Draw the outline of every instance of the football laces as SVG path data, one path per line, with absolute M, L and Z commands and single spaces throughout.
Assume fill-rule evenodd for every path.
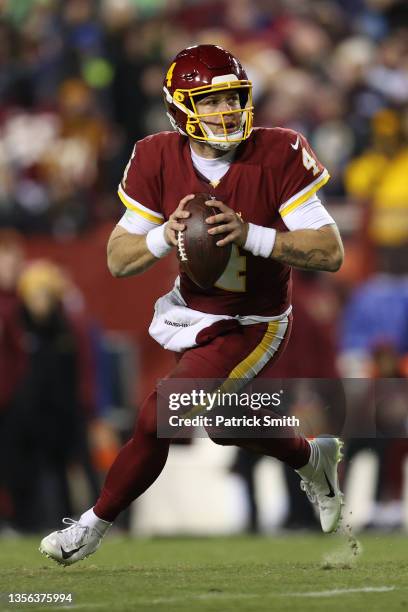
M 178 231 L 177 234 L 177 247 L 180 259 L 180 261 L 185 262 L 189 261 L 188 260 L 188 259 L 185 248 L 184 238 L 183 233 L 182 231 Z

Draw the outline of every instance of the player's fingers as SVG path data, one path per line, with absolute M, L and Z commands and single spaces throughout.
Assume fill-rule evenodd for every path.
M 219 225 L 216 227 L 208 229 L 208 233 L 212 235 L 216 235 L 222 233 L 231 232 L 235 230 L 236 228 L 234 225 L 230 224 L 222 224 L 224 225 Z
M 224 238 L 216 242 L 216 245 L 219 246 L 224 246 L 229 243 L 234 241 L 236 237 L 234 234 L 235 233 L 230 233 Z
M 177 243 L 176 234 L 175 232 L 168 224 L 165 231 L 165 236 L 166 240 L 172 245 L 177 247 Z
M 222 202 L 217 200 L 208 200 L 204 203 L 209 207 L 214 206 L 214 207 L 219 208 L 222 212 L 226 212 L 229 210 L 230 210 L 228 206 Z
M 170 218 L 177 219 L 187 218 L 189 217 L 191 213 L 189 211 L 181 209 L 176 209 L 172 214 Z
M 226 236 L 220 240 L 215 244 L 218 246 L 225 246 L 226 244 L 236 242 L 237 238 L 239 238 L 240 234 L 240 233 L 239 229 L 235 228 L 234 229 L 230 229 Z
M 181 223 L 178 223 L 176 220 L 172 219 L 173 220 L 169 220 L 169 229 L 173 230 L 174 231 L 183 231 L 185 228 L 185 224 Z
M 193 194 L 188 194 L 180 200 L 178 207 L 182 209 L 187 203 L 195 197 L 195 195 Z
M 232 220 L 232 216 L 227 213 L 220 213 L 215 215 L 211 216 L 206 219 L 206 223 L 211 224 L 218 223 L 226 221 L 227 222 Z
M 189 213 L 186 211 L 184 211 L 176 209 L 170 216 L 169 218 L 169 222 L 178 222 L 179 219 L 184 219 L 188 217 L 190 213 Z

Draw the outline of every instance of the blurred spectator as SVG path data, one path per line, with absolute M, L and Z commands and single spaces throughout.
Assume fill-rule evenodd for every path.
M 355 455 L 364 449 L 369 449 L 375 453 L 378 459 L 378 473 L 374 500 L 368 526 L 379 528 L 401 527 L 402 521 L 402 508 L 403 466 L 408 451 L 407 440 L 407 380 L 406 357 L 408 353 L 408 278 L 380 275 L 370 279 L 352 293 L 343 313 L 340 334 L 340 346 L 339 367 L 344 377 L 376 379 L 373 387 L 364 383 L 356 387 L 349 408 L 353 413 L 355 431 L 367 432 L 367 423 L 372 423 L 371 438 L 354 438 L 347 443 L 344 466 L 348 466 Z
M 0 230 L 0 316 L 4 316 L 8 311 L 15 306 L 17 299 L 17 285 L 22 268 L 24 259 L 23 242 L 21 237 L 15 230 Z
M 404 363 L 394 343 L 388 340 L 373 346 L 371 357 L 372 361 L 372 377 L 376 379 L 373 388 L 358 398 L 355 406 L 350 406 L 361 418 L 361 432 L 364 428 L 364 419 L 369 422 L 373 416 L 368 414 L 372 406 L 375 414 L 374 430 L 371 438 L 354 438 L 347 443 L 344 466 L 348 469 L 352 460 L 360 451 L 368 449 L 377 455 L 378 467 L 374 498 L 366 526 L 366 528 L 387 529 L 401 528 L 403 523 L 403 503 L 404 465 L 408 452 L 407 428 L 408 422 L 408 412 L 407 403 L 408 381 L 405 377 Z
M 3 130 L 0 134 L 0 171 L 4 176 L 3 188 L 0 192 L 0 223 L 13 224 L 25 231 L 50 231 L 56 236 L 69 236 L 76 233 L 96 220 L 106 218 L 103 209 L 98 211 L 101 195 L 108 188 L 104 179 L 109 177 L 109 173 L 101 172 L 110 155 L 107 151 L 109 128 L 106 118 L 97 115 L 94 108 L 92 90 L 80 79 L 70 79 L 63 82 L 58 93 L 58 113 L 52 110 L 29 114 L 21 110 L 5 113 L 3 120 Z
M 6 449 L 7 432 L 5 425 L 6 417 L 12 401 L 13 394 L 17 384 L 22 376 L 25 362 L 19 334 L 16 330 L 16 322 L 18 315 L 17 285 L 23 263 L 24 256 L 21 237 L 16 232 L 3 230 L 0 234 L 0 528 L 5 520 L 10 518 L 12 513 L 12 504 L 6 484 L 6 479 L 8 459 Z
M 407 260 L 408 254 L 408 191 L 406 177 L 408 170 L 408 148 L 407 135 L 404 131 L 408 126 L 404 126 L 403 116 L 389 109 L 384 109 L 374 115 L 372 123 L 372 146 L 359 157 L 351 161 L 346 170 L 346 186 L 349 194 L 366 207 L 367 235 L 376 248 L 378 259 L 377 264 L 380 271 L 407 274 L 408 270 Z
M 342 376 L 346 378 L 371 378 L 374 371 L 374 365 L 373 358 L 376 347 L 385 344 L 393 347 L 401 357 L 408 353 L 408 279 L 383 275 L 375 275 L 352 292 L 343 312 L 341 318 L 339 333 L 339 365 Z
M 21 531 L 36 531 L 49 527 L 54 521 L 73 511 L 68 482 L 68 467 L 76 463 L 82 466 L 93 495 L 97 489 L 97 480 L 91 464 L 87 440 L 86 421 L 95 414 L 95 399 L 92 387 L 94 375 L 87 330 L 80 319 L 65 311 L 62 304 L 65 287 L 64 276 L 56 266 L 46 261 L 38 261 L 30 265 L 23 273 L 19 281 L 19 291 L 21 306 L 14 334 L 19 335 L 25 363 L 23 372 L 16 384 L 3 424 L 4 453 L 7 458 L 7 487 L 13 502 L 12 526 Z

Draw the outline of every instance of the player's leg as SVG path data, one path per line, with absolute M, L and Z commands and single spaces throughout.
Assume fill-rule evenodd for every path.
M 296 471 L 301 478 L 301 489 L 305 491 L 310 501 L 317 506 L 319 513 L 322 530 L 330 533 L 336 529 L 340 521 L 342 508 L 344 504 L 343 495 L 339 487 L 338 474 L 338 465 L 342 457 L 343 442 L 337 437 L 326 437 L 322 436 L 309 440 L 311 451 L 309 461 Z M 331 431 L 340 431 L 344 418 L 344 390 L 340 382 L 332 380 L 329 385 L 321 383 L 320 388 L 328 402 L 333 408 L 331 415 Z M 270 370 L 273 370 L 275 361 L 273 359 L 260 373 L 259 378 L 270 378 Z
M 52 533 L 41 541 L 40 551 L 63 565 L 69 565 L 90 555 L 98 548 L 103 537 L 118 514 L 140 495 L 157 479 L 167 461 L 170 439 L 157 438 L 156 401 L 156 393 L 154 390 L 144 402 L 139 412 L 133 436 L 122 448 L 108 472 L 103 489 L 96 505 L 83 514 L 78 521 L 63 519 L 68 528 Z
M 122 510 L 126 509 L 132 501 L 141 495 L 146 489 L 150 487 L 160 474 L 166 463 L 171 440 L 157 437 L 157 411 L 156 407 L 157 395 L 155 390 L 148 397 L 143 404 L 138 416 L 133 436 L 121 450 L 107 474 L 103 488 L 94 509 L 96 515 L 106 521 L 113 522 Z
M 60 563 L 69 565 L 90 555 L 98 548 L 102 538 L 117 515 L 152 484 L 161 472 L 166 462 L 170 440 L 157 437 L 156 393 L 154 392 L 143 404 L 132 439 L 123 447 L 108 473 L 102 492 L 95 506 L 83 514 L 78 521 L 65 520 L 69 527 L 63 530 L 54 532 L 42 540 L 40 550 Z M 242 368 L 244 361 L 255 352 L 259 358 L 249 367 L 255 377 L 273 356 L 277 356 L 287 340 L 291 322 L 287 321 L 271 326 L 275 330 L 272 337 L 264 338 L 269 326 L 265 324 L 256 325 L 249 328 L 230 324 L 216 325 L 202 333 L 199 339 L 203 345 L 184 353 L 170 376 L 174 378 L 227 378 L 234 367 Z M 269 439 L 260 445 L 252 440 L 245 445 L 245 440 L 238 443 L 244 447 L 276 457 L 297 469 L 307 464 L 311 455 L 309 442 L 289 427 L 284 438 Z M 237 443 L 230 439 L 227 443 Z
M 143 403 L 138 416 L 133 436 L 120 451 L 108 473 L 101 494 L 94 507 L 85 512 L 78 521 L 63 519 L 68 528 L 52 533 L 43 539 L 39 550 L 63 565 L 70 565 L 90 555 L 98 548 L 103 537 L 118 514 L 145 491 L 159 476 L 167 460 L 170 440 L 157 437 L 157 421 L 156 390 Z M 217 378 L 217 372 L 209 361 L 186 359 L 186 355 L 193 353 L 195 348 L 183 354 L 168 378 Z M 224 332 L 229 329 L 230 323 L 222 326 Z M 221 333 L 219 324 L 215 329 L 216 333 Z
M 266 366 L 272 362 L 276 362 L 286 346 L 290 333 L 292 318 L 288 317 L 280 321 L 247 326 L 237 326 L 230 330 L 227 334 L 219 335 L 214 338 L 207 332 L 206 342 L 192 351 L 187 351 L 182 360 L 184 368 L 189 371 L 200 371 L 200 366 L 205 369 L 205 375 L 201 374 L 200 378 L 211 378 L 239 380 L 249 382 L 261 373 Z M 302 467 L 308 462 L 310 455 L 310 446 L 308 442 L 303 436 L 299 435 L 293 427 L 288 426 L 280 428 L 280 436 L 243 439 L 239 438 L 223 439 L 212 437 L 212 431 L 208 432 L 213 441 L 219 444 L 236 445 L 259 453 L 277 458 L 295 469 Z M 278 414 L 268 411 L 269 416 L 279 418 Z
M 264 432 L 259 428 L 259 438 L 212 438 L 214 442 L 224 445 L 233 444 L 252 451 L 277 458 L 296 470 L 302 479 L 301 487 L 318 506 L 323 531 L 328 532 L 335 530 L 340 520 L 343 497 L 339 488 L 337 466 L 340 460 L 342 443 L 338 438 L 318 438 L 308 441 L 291 427 L 280 427 L 274 433 L 269 426 Z M 260 325 L 245 327 L 224 337 L 216 338 L 213 342 L 197 349 L 186 356 L 186 361 L 203 360 L 212 363 L 216 372 L 223 371 L 223 377 L 251 379 L 264 373 L 266 367 L 272 367 L 285 347 L 290 331 L 290 321 L 283 321 L 278 324 Z M 270 411 L 258 410 L 257 415 L 261 416 L 279 417 Z
M 100 496 L 93 510 L 97 517 L 108 523 L 114 521 L 117 515 L 146 490 L 156 479 L 164 467 L 167 457 L 170 440 L 157 437 L 157 395 L 154 391 L 143 404 L 132 439 L 124 446 L 110 469 Z M 249 335 L 247 327 L 242 327 L 235 322 L 223 321 L 204 331 L 197 339 L 203 345 L 187 351 L 179 357 L 178 363 L 167 377 L 171 379 L 215 379 L 224 378 L 228 375 L 231 359 L 238 363 L 242 356 L 255 349 L 264 336 L 267 325 L 255 326 L 258 330 Z M 306 440 L 291 429 L 284 444 L 286 448 L 281 452 L 285 458 L 291 452 L 294 466 L 302 465 L 308 460 L 309 446 Z M 282 339 L 285 343 L 284 331 L 290 326 L 289 320 L 285 325 L 281 325 Z
M 223 438 L 212 437 L 215 443 L 223 445 L 236 445 L 247 450 L 279 459 L 296 470 L 301 478 L 301 489 L 305 492 L 312 503 L 317 505 L 319 512 L 322 530 L 327 533 L 335 531 L 340 521 L 343 502 L 343 495 L 339 487 L 338 474 L 338 464 L 341 460 L 343 443 L 338 437 L 321 437 L 310 440 L 300 437 L 308 446 L 308 459 L 298 460 L 302 455 L 303 448 L 299 442 L 299 438 L 284 438 L 276 437 L 259 439 Z M 257 414 L 262 418 L 262 414 L 259 410 Z M 271 417 L 271 412 L 267 413 Z

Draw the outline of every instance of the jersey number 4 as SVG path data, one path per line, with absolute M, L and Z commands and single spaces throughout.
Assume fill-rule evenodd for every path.
M 318 165 L 316 161 L 307 151 L 303 146 L 302 151 L 302 159 L 304 167 L 308 170 L 312 169 L 313 171 L 313 175 L 316 176 L 319 172 L 320 171 Z
M 246 292 L 246 256 L 240 254 L 238 246 L 233 244 L 229 261 L 223 273 L 215 284 L 216 287 L 231 292 Z

